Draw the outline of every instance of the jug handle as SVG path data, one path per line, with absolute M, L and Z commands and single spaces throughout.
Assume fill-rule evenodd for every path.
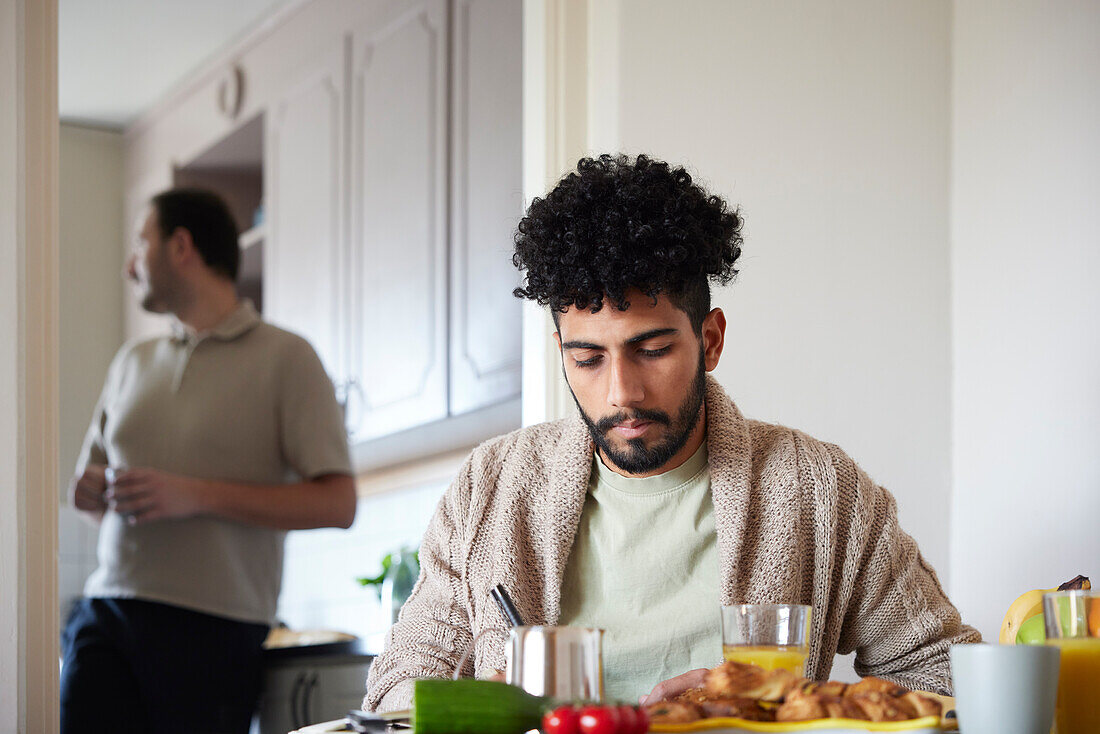
M 487 633 L 496 632 L 506 636 L 508 635 L 508 631 L 504 629 L 495 627 L 487 627 L 478 632 L 473 639 L 461 657 L 453 673 L 453 680 L 458 680 L 461 676 L 461 672 L 470 657 L 473 653 L 480 638 Z

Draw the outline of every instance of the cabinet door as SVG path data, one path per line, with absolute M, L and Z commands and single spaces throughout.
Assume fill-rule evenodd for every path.
M 316 666 L 309 681 L 306 706 L 310 724 L 338 719 L 346 715 L 348 711 L 360 709 L 366 690 L 366 680 L 370 662 L 347 662 L 349 663 Z
M 405 3 L 406 11 L 389 23 L 364 28 L 353 34 L 351 112 L 351 218 L 353 370 L 365 404 L 362 420 L 353 432 L 353 440 L 371 439 L 447 416 L 447 319 L 446 296 L 447 252 L 447 4 L 442 0 Z
M 319 57 L 318 63 L 292 82 L 267 113 L 265 143 L 265 206 L 268 216 L 264 264 L 265 318 L 308 339 L 317 351 L 331 378 L 342 381 L 346 374 L 343 333 L 346 295 L 344 286 L 346 245 L 344 219 L 345 87 L 343 44 L 335 43 L 335 49 Z
M 453 107 L 451 270 L 450 413 L 460 414 L 520 395 L 521 304 L 511 293 L 521 280 L 511 260 L 515 227 L 522 214 L 522 4 L 507 0 L 457 0 L 453 25 Z
M 303 692 L 309 680 L 310 669 L 303 666 L 270 668 L 263 672 L 263 684 L 253 731 L 259 734 L 284 734 L 312 722 L 304 721 L 302 712 Z

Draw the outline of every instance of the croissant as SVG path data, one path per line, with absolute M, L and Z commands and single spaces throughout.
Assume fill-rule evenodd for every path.
M 783 668 L 767 671 L 753 665 L 729 661 L 707 672 L 705 679 L 705 687 L 709 697 L 717 699 L 740 698 L 750 698 L 762 701 L 777 702 L 783 700 L 787 693 L 796 687 L 801 679 Z

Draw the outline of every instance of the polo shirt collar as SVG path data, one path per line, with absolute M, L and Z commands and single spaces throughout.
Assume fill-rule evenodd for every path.
M 235 310 L 204 334 L 194 337 L 175 319 L 172 324 L 173 336 L 177 341 L 186 342 L 211 337 L 224 341 L 230 341 L 244 334 L 260 323 L 261 319 L 251 300 L 243 297 Z
M 250 299 L 242 298 L 237 309 L 210 330 L 209 335 L 226 341 L 234 339 L 247 332 L 260 322 L 260 317 Z

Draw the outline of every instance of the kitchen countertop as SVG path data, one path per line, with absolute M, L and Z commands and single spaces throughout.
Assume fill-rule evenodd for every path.
M 364 641 L 359 639 L 306 645 L 297 645 L 265 649 L 262 654 L 262 663 L 264 667 L 274 667 L 284 665 L 296 665 L 307 662 L 314 663 L 344 663 L 349 659 L 364 660 L 371 660 L 377 655 L 366 649 Z

